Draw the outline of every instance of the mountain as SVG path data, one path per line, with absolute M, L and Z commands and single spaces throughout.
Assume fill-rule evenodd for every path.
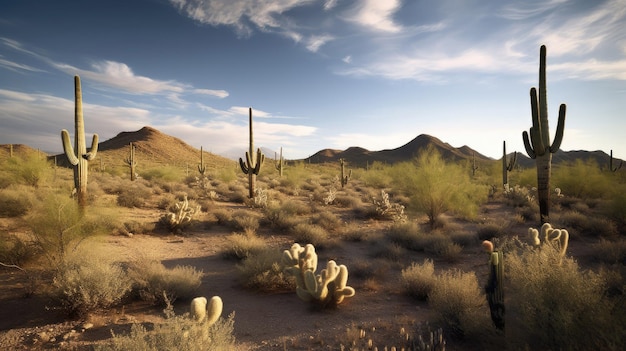
M 104 166 L 126 166 L 125 161 L 129 155 L 131 141 L 135 147 L 135 158 L 137 159 L 138 167 L 160 165 L 189 166 L 195 168 L 200 161 L 200 150 L 189 145 L 177 138 L 163 133 L 149 126 L 146 126 L 137 131 L 131 132 L 122 132 L 112 138 L 98 144 L 98 152 L 94 163 L 99 163 L 101 158 Z M 218 167 L 225 165 L 234 165 L 233 161 L 217 155 L 204 151 L 204 161 L 209 168 Z M 64 154 L 56 155 L 58 164 L 62 166 L 69 166 Z M 88 148 L 91 147 L 91 139 L 86 140 Z
M 0 155 L 10 157 L 12 152 L 14 156 L 25 156 L 33 154 L 39 154 L 47 156 L 47 153 L 23 144 L 0 144 Z
M 354 166 L 363 167 L 374 162 L 393 163 L 408 161 L 414 158 L 423 150 L 430 146 L 434 148 L 441 154 L 444 159 L 452 160 L 456 161 L 470 159 L 474 156 L 478 162 L 492 159 L 479 153 L 467 146 L 456 148 L 447 143 L 442 142 L 440 139 L 426 134 L 422 134 L 404 145 L 397 148 L 378 151 L 372 151 L 359 147 L 351 147 L 343 151 L 332 149 L 325 149 L 318 152 L 306 159 L 305 162 L 315 163 L 334 162 L 342 158 Z
M 399 148 L 376 151 L 371 151 L 358 147 L 351 147 L 345 150 L 324 149 L 305 159 L 305 162 L 315 163 L 336 162 L 342 158 L 354 167 L 363 167 L 376 161 L 390 164 L 412 160 L 423 150 L 430 146 L 434 147 L 444 159 L 454 161 L 471 160 L 474 156 L 477 162 L 494 161 L 494 159 L 481 154 L 467 146 L 456 148 L 430 135 L 422 134 Z M 574 162 L 579 159 L 584 161 L 593 160 L 602 168 L 608 168 L 609 155 L 602 151 L 586 151 L 582 150 L 570 151 L 559 150 L 553 156 L 553 164 L 557 165 L 563 163 Z M 535 161 L 530 158 L 523 152 L 517 152 L 517 164 L 523 168 L 535 167 Z M 622 160 L 614 159 L 614 167 L 618 166 Z M 511 157 L 512 153 L 506 156 Z

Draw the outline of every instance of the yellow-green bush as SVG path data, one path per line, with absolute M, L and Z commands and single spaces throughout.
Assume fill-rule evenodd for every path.
M 432 260 L 427 259 L 421 264 L 413 263 L 408 267 L 402 270 L 401 275 L 401 280 L 405 290 L 408 295 L 413 296 L 420 300 L 426 300 L 431 292 L 435 284 L 437 279 L 434 273 L 434 265 Z
M 148 259 L 141 259 L 131 263 L 129 270 L 129 274 L 134 284 L 134 288 L 142 299 L 154 303 L 164 305 L 177 299 L 190 299 L 194 297 L 201 283 L 203 272 L 191 266 L 182 266 L 178 265 L 170 269 L 166 268 L 161 262 Z

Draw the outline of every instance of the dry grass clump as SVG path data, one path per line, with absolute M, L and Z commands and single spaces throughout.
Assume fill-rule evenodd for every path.
M 574 211 L 568 211 L 561 214 L 558 221 L 562 226 L 567 228 L 570 232 L 570 235 L 590 237 L 614 237 L 618 235 L 618 232 L 616 224 L 610 220 L 602 217 L 590 216 Z
M 0 217 L 19 217 L 24 215 L 29 211 L 32 206 L 32 196 L 30 196 L 31 192 L 26 189 L 22 186 L 17 186 L 13 185 L 1 190 L 0 191 Z
M 291 234 L 295 242 L 302 242 L 309 243 L 318 248 L 326 248 L 330 246 L 330 240 L 328 232 L 322 227 L 317 225 L 304 223 L 298 223 L 293 229 Z
M 301 218 L 296 213 L 291 210 L 289 206 L 283 207 L 282 205 L 270 204 L 262 210 L 265 216 L 265 220 L 269 223 L 271 227 L 284 232 L 292 230 L 295 226 L 301 222 Z
M 384 259 L 393 262 L 400 262 L 406 255 L 406 249 L 400 245 L 396 243 L 385 241 L 373 243 L 370 253 L 371 257 Z
M 418 224 L 414 222 L 395 222 L 389 229 L 387 233 L 387 239 L 409 250 L 420 251 L 424 250 L 424 243 L 425 234 L 421 232 L 421 230 Z
M 194 297 L 201 283 L 203 272 L 191 266 L 182 266 L 178 265 L 170 269 L 166 268 L 161 262 L 154 260 L 143 258 L 131 263 L 129 269 L 129 275 L 134 283 L 133 289 L 137 292 L 140 298 L 155 304 L 164 305 L 177 299 L 190 299 Z
M 348 241 L 355 242 L 359 242 L 364 241 L 368 239 L 370 233 L 362 228 L 357 222 L 351 221 L 346 223 L 339 227 L 338 234 L 341 239 Z
M 127 181 L 120 185 L 117 191 L 117 205 L 130 208 L 137 207 L 142 207 L 145 203 L 152 195 L 153 191 L 143 182 L 138 181 L 134 182 Z
M 592 251 L 592 256 L 598 261 L 603 263 L 612 264 L 619 264 L 626 265 L 626 239 L 619 239 L 611 241 L 601 238 L 600 241 L 591 245 Z
M 141 324 L 132 324 L 129 334 L 114 334 L 107 344 L 95 345 L 95 351 L 115 351 L 138 350 L 150 351 L 173 350 L 200 351 L 236 351 L 234 332 L 234 313 L 226 319 L 222 317 L 212 325 L 208 326 L 204 323 L 200 323 L 190 318 L 188 313 L 181 315 L 175 315 L 170 306 L 165 310 L 166 318 L 162 323 L 157 323 L 150 330 Z
M 223 251 L 223 255 L 228 258 L 231 257 L 238 259 L 244 259 L 254 255 L 267 249 L 268 245 L 263 239 L 257 236 L 252 232 L 247 232 L 246 234 L 236 233 L 230 235 L 225 238 L 229 241 L 228 247 Z
M 282 252 L 266 246 L 261 249 L 257 250 L 246 257 L 237 267 L 240 282 L 245 288 L 257 291 L 268 292 L 293 291 L 295 287 L 295 279 L 290 275 L 286 275 L 281 264 Z
M 421 300 L 426 300 L 431 292 L 437 280 L 436 276 L 434 274 L 434 265 L 432 259 L 425 259 L 423 264 L 413 263 L 408 267 L 402 270 L 401 275 L 401 281 L 407 294 Z
M 488 222 L 479 225 L 477 229 L 476 235 L 480 241 L 487 240 L 492 240 L 495 238 L 499 238 L 506 235 L 507 225 L 502 223 Z
M 23 239 L 15 235 L 11 235 L 4 231 L 0 231 L 0 263 L 8 265 L 15 265 L 19 267 L 23 266 L 26 263 L 36 258 L 41 252 L 40 247 L 35 243 Z
M 336 213 L 329 211 L 331 210 L 324 209 L 315 214 L 312 219 L 313 223 L 318 225 L 329 231 L 337 229 L 342 226 L 342 221 L 340 217 L 335 214 Z
M 82 315 L 99 308 L 108 308 L 121 302 L 131 290 L 132 283 L 123 268 L 107 253 L 93 249 L 81 249 L 67 256 L 65 261 L 59 266 L 52 283 L 53 293 L 65 310 L 71 314 L 77 314 Z
M 217 208 L 212 211 L 213 216 L 216 218 L 218 224 L 223 225 L 229 225 L 232 220 L 232 212 L 226 209 L 221 208 Z
M 247 232 L 255 233 L 260 225 L 258 216 L 256 212 L 245 210 L 236 210 L 232 215 L 232 222 L 235 228 Z
M 574 259 L 567 257 L 561 258 L 557 249 L 547 245 L 540 250 L 535 250 L 525 247 L 505 255 L 510 284 L 507 313 L 513 316 L 510 326 L 512 347 L 519 348 L 565 350 L 623 350 L 626 345 L 623 336 L 626 331 L 623 310 L 623 300 L 621 307 L 617 299 L 607 297 L 605 276 L 589 271 L 581 270 Z

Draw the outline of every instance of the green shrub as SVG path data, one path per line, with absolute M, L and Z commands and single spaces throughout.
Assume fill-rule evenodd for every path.
M 612 192 L 612 181 L 607 173 L 602 171 L 595 161 L 591 160 L 584 161 L 579 159 L 573 162 L 561 164 L 553 168 L 552 175 L 551 184 L 556 187 L 560 188 L 565 196 L 571 197 L 594 199 L 604 197 Z
M 520 250 L 504 255 L 510 284 L 507 301 L 507 315 L 516 316 L 506 328 L 514 332 L 509 336 L 513 347 L 517 349 L 576 350 L 623 350 L 625 346 L 623 309 L 604 293 L 606 289 L 605 280 L 601 274 L 581 270 L 575 260 L 569 257 L 561 258 L 557 250 L 546 244 L 540 251 L 524 247 Z
M 16 156 L 5 161 L 4 168 L 7 173 L 8 184 L 21 184 L 35 187 L 39 186 L 41 181 L 45 179 L 51 172 L 50 165 L 44 156 L 40 155 L 37 153 L 33 153 L 23 156 Z
M 171 315 L 161 323 L 156 323 L 153 329 L 149 330 L 141 324 L 133 324 L 128 335 L 114 335 L 108 343 L 95 346 L 97 351 L 119 351 L 136 350 L 151 351 L 174 350 L 197 351 L 236 351 L 234 333 L 234 314 L 230 315 L 227 319 L 221 318 L 211 326 L 207 326 L 203 323 L 199 323 L 189 318 L 188 313 L 179 316 Z
M 482 293 L 478 281 L 474 272 L 463 272 L 459 270 L 446 270 L 439 274 L 428 298 L 428 302 L 435 314 L 438 322 L 442 324 L 448 335 L 459 338 L 473 338 L 484 332 L 480 330 L 491 329 L 485 297 Z
M 60 266 L 53 279 L 54 296 L 58 299 L 67 312 L 81 315 L 99 308 L 108 308 L 121 302 L 131 290 L 132 285 L 130 280 L 120 264 L 116 262 L 106 253 L 93 249 L 81 249 L 68 256 L 66 260 Z
M 180 169 L 176 167 L 170 166 L 161 166 L 147 169 L 141 171 L 141 177 L 149 181 L 170 182 L 179 183 L 183 180 L 184 172 Z
M 421 300 L 425 300 L 427 299 L 435 284 L 437 279 L 434 274 L 434 265 L 432 260 L 427 259 L 421 264 L 413 263 L 408 267 L 402 270 L 401 275 L 401 280 L 407 294 Z
M 142 299 L 156 304 L 165 305 L 178 299 L 190 299 L 194 297 L 201 283 L 203 272 L 191 266 L 182 266 L 178 265 L 170 269 L 166 268 L 161 262 L 147 259 L 142 259 L 131 263 L 129 270 L 129 274 L 134 284 L 134 288 Z
M 253 290 L 265 292 L 293 291 L 295 287 L 295 281 L 293 276 L 284 274 L 283 268 L 281 264 L 282 253 L 280 250 L 264 247 L 247 256 L 237 267 L 241 284 L 246 288 Z

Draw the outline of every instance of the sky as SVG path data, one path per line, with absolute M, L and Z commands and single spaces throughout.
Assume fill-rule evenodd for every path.
M 507 151 L 525 152 L 521 134 L 531 126 L 529 89 L 538 85 L 539 47 L 547 45 L 548 116 L 553 137 L 560 103 L 568 105 L 562 150 L 613 150 L 614 157 L 626 159 L 626 0 L 246 0 L 57 0 L 53 1 L 7 0 L 0 2 L 0 144 L 24 144 L 50 152 L 62 152 L 60 131 L 65 128 L 74 134 L 74 75 L 81 76 L 85 125 L 88 147 L 95 132 L 102 142 L 124 131 L 135 131 L 147 125 L 179 138 L 194 147 L 227 156 L 242 154 L 248 144 L 248 107 L 253 109 L 255 146 L 283 152 L 287 159 L 303 159 L 326 147 L 341 150 L 355 145 L 374 151 L 400 147 L 421 134 L 430 134 L 455 147 L 466 145 L 487 156 L 498 159 L 502 156 L 502 142 L 507 141 Z

